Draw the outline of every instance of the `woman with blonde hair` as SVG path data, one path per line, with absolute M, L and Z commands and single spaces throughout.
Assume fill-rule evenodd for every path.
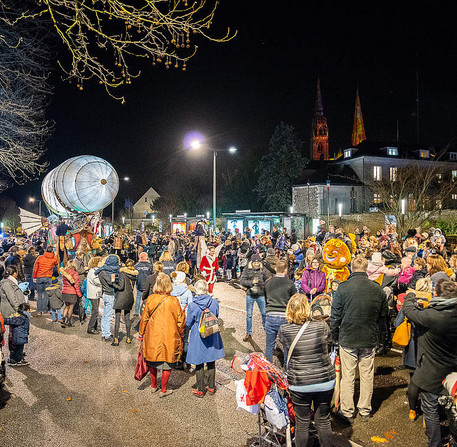
M 427 268 L 428 274 L 434 286 L 435 286 L 437 282 L 441 279 L 448 279 L 453 273 L 452 269 L 448 268 L 447 264 L 442 256 L 437 254 L 432 254 L 427 257 Z
M 172 258 L 171 254 L 168 250 L 164 250 L 162 254 L 159 259 L 163 264 L 163 273 L 164 273 L 170 276 L 173 271 L 175 271 L 176 265 Z
M 321 447 L 327 447 L 332 445 L 332 432 L 330 422 L 331 401 L 335 384 L 335 371 L 330 359 L 329 352 L 331 344 L 331 334 L 328 324 L 322 320 L 317 321 L 311 320 L 311 309 L 305 294 L 295 294 L 290 298 L 286 310 L 286 323 L 280 327 L 278 336 L 284 348 L 284 356 L 290 393 L 296 416 L 296 425 L 295 446 L 304 447 L 308 445 L 311 408 L 312 403 L 315 414 L 314 418 Z
M 153 294 L 148 297 L 140 322 L 139 337 L 142 342 L 143 355 L 147 363 L 150 372 L 153 392 L 158 391 L 157 376 L 158 369 L 162 370 L 161 389 L 159 397 L 164 397 L 173 393 L 166 389 L 171 372 L 171 365 L 179 361 L 182 354 L 183 346 L 182 338 L 184 333 L 185 315 L 177 298 L 171 295 L 173 287 L 169 276 L 163 273 L 159 273 L 153 289 Z
M 60 273 L 63 275 L 62 280 L 62 299 L 65 304 L 65 307 L 63 313 L 63 320 L 62 327 L 73 326 L 72 321 L 73 308 L 78 301 L 78 299 L 82 297 L 82 293 L 80 287 L 79 276 L 76 270 L 77 270 L 76 264 L 74 260 L 69 260 L 66 264 L 65 268 L 60 268 Z

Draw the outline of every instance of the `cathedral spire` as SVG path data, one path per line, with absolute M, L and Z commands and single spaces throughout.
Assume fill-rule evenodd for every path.
M 318 77 L 317 84 L 317 88 L 315 108 L 312 122 L 311 145 L 311 158 L 314 160 L 329 160 L 329 155 L 328 127 L 326 118 L 324 115 L 321 95 L 320 80 Z
M 355 111 L 353 125 L 352 141 L 352 145 L 355 146 L 366 139 L 362 113 L 358 88 L 357 89 L 356 96 Z
M 324 116 L 323 109 L 321 94 L 320 83 L 320 79 L 318 76 L 317 84 L 317 88 L 316 99 L 314 115 L 317 116 L 323 117 Z

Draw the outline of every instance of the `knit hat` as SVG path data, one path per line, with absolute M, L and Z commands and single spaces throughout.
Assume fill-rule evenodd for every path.
M 251 257 L 251 261 L 254 262 L 261 262 L 261 258 L 259 254 L 253 254 Z
M 186 278 L 186 274 L 184 272 L 180 271 L 176 271 L 175 273 L 174 271 L 174 275 L 172 275 L 174 284 L 175 283 L 184 283 Z
M 373 264 L 377 265 L 381 265 L 383 264 L 382 259 L 382 254 L 379 252 L 374 252 L 372 255 L 371 260 Z
M 141 252 L 139 255 L 139 261 L 143 262 L 148 261 L 148 254 L 145 252 Z
M 267 251 L 267 255 L 270 256 L 275 256 L 275 254 L 276 254 L 274 249 L 272 248 L 268 248 Z
M 415 245 L 412 245 L 408 247 L 405 250 L 405 252 L 409 252 L 416 253 L 417 250 Z

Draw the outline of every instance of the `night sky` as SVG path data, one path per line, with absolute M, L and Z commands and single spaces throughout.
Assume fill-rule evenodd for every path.
M 240 153 L 229 160 L 229 154 L 219 157 L 218 168 L 222 171 L 242 160 L 242 153 L 265 151 L 274 128 L 281 121 L 294 126 L 308 151 L 317 77 L 320 76 L 324 111 L 329 123 L 330 154 L 350 145 L 356 88 L 359 88 L 367 138 L 371 140 L 395 140 L 397 118 L 400 124 L 400 141 L 415 142 L 416 68 L 420 77 L 420 140 L 425 145 L 445 145 L 457 134 L 457 83 L 456 79 L 457 35 L 454 10 L 442 2 L 431 9 L 431 3 L 423 1 L 409 2 L 299 2 L 223 0 L 219 6 L 211 33 L 215 36 L 223 35 L 227 27 L 238 30 L 237 38 L 227 43 L 218 44 L 198 38 L 198 54 L 189 62 L 187 71 L 137 64 L 143 74 L 126 89 L 126 105 L 109 97 L 96 81 L 87 83 L 81 93 L 74 84 L 62 83 L 57 67 L 52 78 L 54 92 L 47 116 L 55 122 L 55 130 L 47 145 L 46 158 L 52 168 L 71 156 L 82 154 L 98 155 L 112 162 L 120 177 L 130 176 L 130 183 L 121 185 L 118 201 L 129 195 L 135 202 L 150 185 L 160 192 L 165 165 L 172 163 L 186 166 L 197 175 L 206 175 L 211 189 L 211 155 L 191 156 L 182 149 L 184 135 L 190 130 L 200 130 L 214 147 L 223 148 L 235 145 Z M 23 206 L 30 195 L 39 196 L 41 180 L 4 192 Z M 198 159 L 201 167 L 193 171 Z

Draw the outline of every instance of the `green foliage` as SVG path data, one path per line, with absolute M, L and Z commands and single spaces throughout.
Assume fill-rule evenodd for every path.
M 441 229 L 445 235 L 453 235 L 457 234 L 457 220 L 454 216 L 454 218 L 450 217 L 449 219 L 445 220 L 437 220 L 434 226 Z
M 264 204 L 264 208 L 270 211 L 282 211 L 287 209 L 292 203 L 292 186 L 298 180 L 299 176 L 308 161 L 302 154 L 303 143 L 298 138 L 294 128 L 281 122 L 276 128 L 269 143 L 269 152 L 263 156 L 257 169 L 259 175 L 257 185 L 255 189 L 258 195 L 260 202 Z

